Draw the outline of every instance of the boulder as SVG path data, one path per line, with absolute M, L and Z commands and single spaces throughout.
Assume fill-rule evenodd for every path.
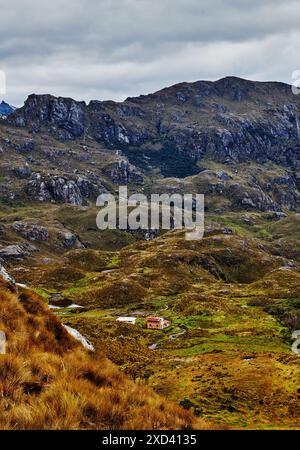
M 75 205 L 87 205 L 87 200 L 95 198 L 105 190 L 101 184 L 97 185 L 93 183 L 86 178 L 78 176 L 69 177 L 61 176 L 44 175 L 38 173 L 29 181 L 26 187 L 26 192 L 30 198 L 43 202 L 52 201 L 72 204 Z
M 67 231 L 61 233 L 61 237 L 63 241 L 63 244 L 65 248 L 70 248 L 75 244 L 77 240 L 77 236 L 69 231 Z
M 21 261 L 30 256 L 35 252 L 38 251 L 37 247 L 31 244 L 12 244 L 14 245 L 2 246 L 0 248 L 0 259 L 10 261 Z
M 16 177 L 22 179 L 31 177 L 32 171 L 29 166 L 30 165 L 26 165 L 24 166 L 20 166 L 13 169 L 13 173 Z
M 14 279 L 9 275 L 4 266 L 0 263 L 0 275 L 4 280 L 9 282 L 13 284 L 14 285 L 16 284 Z
M 36 225 L 35 224 L 20 222 L 14 222 L 11 226 L 12 230 L 17 233 L 21 235 L 25 238 L 31 241 L 45 241 L 49 237 L 49 233 L 47 229 L 45 227 Z
M 129 183 L 141 184 L 143 181 L 143 177 L 140 171 L 136 167 L 129 163 L 127 159 L 123 158 L 118 161 L 118 162 L 111 165 L 106 169 L 106 173 L 113 182 L 120 185 L 126 185 Z

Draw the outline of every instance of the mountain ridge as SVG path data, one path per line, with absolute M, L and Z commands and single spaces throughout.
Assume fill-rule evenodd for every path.
M 78 102 L 72 99 L 47 95 L 30 95 L 24 105 L 12 114 L 7 120 L 11 125 L 28 127 L 34 134 L 49 126 L 48 131 L 60 140 L 70 140 L 90 135 L 97 141 L 113 148 L 118 146 L 138 148 L 155 143 L 161 146 L 172 145 L 178 152 L 197 159 L 202 158 L 210 144 L 216 147 L 213 157 L 230 158 L 239 162 L 246 159 L 249 155 L 253 158 L 265 160 L 263 155 L 253 155 L 256 146 L 262 151 L 262 145 L 275 147 L 274 139 L 293 139 L 293 148 L 300 143 L 299 124 L 300 103 L 297 96 L 293 95 L 290 86 L 282 83 L 249 81 L 233 77 L 226 77 L 214 82 L 200 81 L 192 83 L 182 83 L 163 89 L 152 94 L 127 99 L 123 102 L 102 101 Z M 226 147 L 226 152 L 221 152 L 221 146 Z M 236 151 L 239 144 L 241 151 Z M 269 122 L 271 113 L 273 121 Z
M 16 108 L 10 105 L 4 101 L 2 100 L 0 104 L 0 117 L 2 118 L 6 118 L 9 114 L 13 113 L 16 109 Z
M 88 104 L 68 98 L 31 94 L 23 106 L 0 122 L 3 150 L 2 161 L 8 156 L 11 161 L 19 161 L 10 176 L 18 175 L 16 180 L 2 186 L 6 197 L 18 197 L 19 187 L 31 199 L 45 201 L 49 200 L 86 205 L 105 189 L 114 191 L 120 183 L 127 184 L 136 190 L 138 185 L 161 190 L 172 184 L 172 190 L 178 187 L 178 178 L 183 191 L 201 192 L 214 199 L 224 198 L 222 208 L 280 211 L 284 209 L 292 210 L 300 206 L 300 99 L 292 93 L 291 86 L 278 82 L 256 82 L 233 77 L 226 77 L 214 82 L 202 81 L 191 83 L 181 83 L 161 90 L 156 93 L 128 99 L 123 102 L 101 101 L 93 100 Z M 45 183 L 47 192 L 42 192 L 41 183 Z M 7 164 L 2 173 L 7 173 Z M 65 196 L 62 191 L 71 192 Z
M 154 92 L 150 92 L 146 94 L 141 94 L 134 96 L 129 96 L 120 101 L 108 99 L 101 100 L 97 99 L 91 99 L 87 101 L 83 100 L 77 100 L 76 98 L 70 97 L 61 96 L 53 94 L 46 93 L 38 94 L 33 93 L 29 94 L 24 102 L 24 104 L 29 97 L 49 97 L 55 99 L 61 98 L 62 99 L 71 100 L 77 103 L 82 103 L 88 106 L 93 102 L 102 103 L 109 103 L 120 104 L 134 100 L 156 95 L 162 92 L 182 87 L 197 85 L 214 85 L 222 83 L 231 82 L 246 83 L 250 85 L 271 86 L 281 86 L 285 88 L 290 90 L 292 89 L 292 85 L 288 83 L 280 81 L 272 80 L 254 80 L 236 76 L 227 75 L 216 80 L 203 79 L 192 81 L 183 81 L 160 88 Z M 22 106 L 13 108 L 21 110 Z

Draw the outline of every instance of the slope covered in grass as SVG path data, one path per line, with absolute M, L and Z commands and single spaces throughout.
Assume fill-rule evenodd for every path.
M 200 417 L 237 428 L 299 428 L 299 357 L 291 351 L 291 333 L 299 327 L 299 263 L 282 256 L 274 255 L 265 241 L 254 237 L 247 237 L 227 227 L 207 227 L 204 240 L 187 242 L 182 231 L 172 231 L 150 242 L 139 242 L 125 248 L 114 254 L 88 250 L 72 251 L 65 255 L 64 268 L 80 268 L 86 276 L 59 289 L 60 300 L 55 304 L 62 306 L 56 312 L 64 323 L 79 330 L 134 379 L 147 383 L 159 393 L 185 407 Z M 159 315 L 171 320 L 171 326 L 162 331 L 146 330 L 145 322 L 148 315 Z M 39 270 L 44 274 L 42 285 L 33 279 L 35 286 L 43 289 L 52 301 L 52 285 L 48 267 Z M 121 315 L 135 315 L 136 325 L 123 324 L 115 320 Z M 66 307 L 66 300 L 84 307 L 76 310 Z
M 153 393 L 150 389 L 133 383 L 112 364 L 108 359 L 98 352 L 92 354 L 87 352 L 69 335 L 58 319 L 54 317 L 39 297 L 26 289 L 17 290 L 12 284 L 0 278 L 0 330 L 7 335 L 7 353 L 0 356 L 0 429 L 171 429 L 208 428 L 207 422 L 195 419 L 191 413 Z

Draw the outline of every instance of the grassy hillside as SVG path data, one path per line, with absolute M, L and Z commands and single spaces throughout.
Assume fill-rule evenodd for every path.
M 0 330 L 7 334 L 7 353 L 0 356 L 0 429 L 172 429 L 205 428 L 212 426 L 202 420 L 196 420 L 191 413 L 153 393 L 149 388 L 135 384 L 124 375 L 104 356 L 99 352 L 91 354 L 83 349 L 65 330 L 58 319 L 54 317 L 40 297 L 26 289 L 16 290 L 13 286 L 1 279 L 0 284 Z
M 291 350 L 291 332 L 300 327 L 299 302 L 300 271 L 298 262 L 276 254 L 270 247 L 270 238 L 264 239 L 258 237 L 269 221 L 259 215 L 250 218 L 257 223 L 250 233 L 248 224 L 233 215 L 221 219 L 225 226 L 208 225 L 204 239 L 200 241 L 186 241 L 183 232 L 173 231 L 151 242 L 139 241 L 114 253 L 90 249 L 72 250 L 64 254 L 63 259 L 35 268 L 34 272 L 14 271 L 20 281 L 26 281 L 43 296 L 44 301 L 59 307 L 55 312 L 65 324 L 76 328 L 91 340 L 93 344 L 136 381 L 153 387 L 157 392 L 181 405 L 199 417 L 236 428 L 299 428 L 299 390 L 300 360 Z M 153 314 L 162 315 L 171 321 L 171 326 L 163 331 L 153 331 L 145 329 L 145 318 Z M 138 318 L 135 326 L 120 323 L 115 320 L 121 315 L 134 315 Z M 291 217 L 277 222 L 276 229 L 291 223 Z M 82 308 L 73 309 L 71 303 L 79 304 Z M 270 235 L 276 225 L 271 224 Z
M 205 420 L 235 428 L 299 428 L 299 359 L 291 350 L 291 333 L 300 327 L 299 300 L 300 265 L 298 228 L 299 216 L 296 211 L 280 215 L 271 212 L 234 212 L 216 215 L 207 212 L 205 238 L 200 241 L 186 241 L 183 232 L 172 231 L 152 241 L 145 241 L 130 233 L 114 231 L 103 234 L 92 227 L 97 210 L 51 204 L 44 208 L 37 204 L 2 208 L 1 220 L 1 246 L 33 244 L 38 249 L 22 259 L 7 259 L 6 266 L 18 282 L 26 284 L 38 294 L 38 301 L 58 307 L 54 312 L 64 324 L 75 328 L 90 340 L 97 349 L 96 356 L 89 356 L 94 364 L 99 352 L 113 361 L 119 368 L 140 385 L 151 387 L 159 394 Z M 44 226 L 49 232 L 48 239 L 31 241 L 13 229 L 15 221 L 31 225 L 35 218 L 39 217 L 37 227 Z M 145 318 L 151 314 L 159 314 L 171 320 L 171 326 L 163 331 L 150 331 L 145 328 Z M 77 236 L 77 241 L 69 248 L 64 245 L 61 236 L 67 229 Z M 138 318 L 135 327 L 115 321 L 119 315 L 134 315 Z M 92 420 L 92 427 L 101 426 Z M 77 243 L 87 243 L 86 249 Z M 74 376 L 67 372 L 66 380 Z M 82 308 L 71 307 L 75 303 Z

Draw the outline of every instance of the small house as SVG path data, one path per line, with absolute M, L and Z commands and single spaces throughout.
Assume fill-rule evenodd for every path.
M 117 321 L 129 324 L 133 324 L 133 326 L 136 322 L 136 317 L 128 317 L 122 316 L 117 318 Z
M 161 330 L 166 328 L 170 325 L 170 321 L 167 320 L 161 317 L 158 317 L 152 316 L 147 318 L 147 328 L 150 329 L 157 329 Z

